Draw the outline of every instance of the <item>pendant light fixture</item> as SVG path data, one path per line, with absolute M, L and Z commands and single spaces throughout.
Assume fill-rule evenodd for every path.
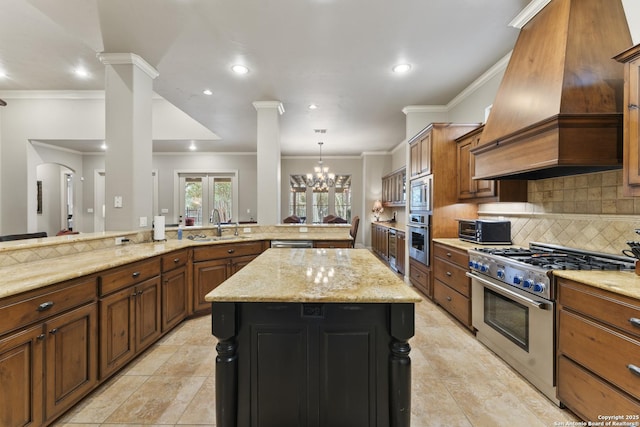
M 329 168 L 323 165 L 322 154 L 322 148 L 323 142 L 318 142 L 320 149 L 320 155 L 318 165 L 314 169 L 314 173 L 307 174 L 306 178 L 306 183 L 308 187 L 312 187 L 316 189 L 327 189 L 335 185 L 335 174 L 329 172 Z

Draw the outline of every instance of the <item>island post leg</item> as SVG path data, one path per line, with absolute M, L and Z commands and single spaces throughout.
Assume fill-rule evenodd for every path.
M 217 355 L 216 360 L 216 400 L 216 427 L 236 427 L 237 422 L 238 392 L 238 365 L 236 331 L 236 308 L 235 303 L 214 303 L 212 305 L 212 333 L 220 340 L 216 346 Z
M 409 355 L 411 348 L 408 341 L 414 334 L 414 304 L 391 304 L 390 313 L 390 329 L 392 340 L 390 344 L 389 371 L 389 395 L 390 427 L 409 427 L 411 416 L 411 361 Z

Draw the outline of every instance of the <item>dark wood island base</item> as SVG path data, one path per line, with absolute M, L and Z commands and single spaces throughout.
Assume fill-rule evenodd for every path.
M 322 303 L 212 302 L 212 332 L 218 338 L 216 366 L 216 425 L 220 427 L 321 427 L 347 426 L 352 427 L 408 427 L 410 423 L 411 383 L 410 346 L 408 341 L 414 334 L 414 303 L 378 303 L 374 304 Z

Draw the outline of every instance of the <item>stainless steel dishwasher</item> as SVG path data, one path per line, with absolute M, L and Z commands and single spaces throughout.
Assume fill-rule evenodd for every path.
M 271 248 L 313 248 L 313 241 L 303 240 L 271 240 Z

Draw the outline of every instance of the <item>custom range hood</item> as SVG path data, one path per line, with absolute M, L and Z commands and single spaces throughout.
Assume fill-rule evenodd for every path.
M 475 179 L 536 179 L 620 168 L 622 160 L 622 138 L 623 66 L 611 58 L 632 45 L 626 17 L 620 0 L 550 0 L 521 30 L 483 131 L 479 146 L 471 150 L 475 158 Z

